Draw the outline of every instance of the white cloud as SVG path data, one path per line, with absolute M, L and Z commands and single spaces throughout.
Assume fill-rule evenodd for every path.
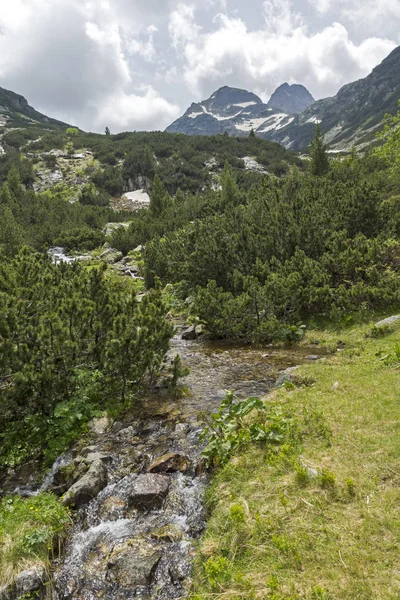
M 195 6 L 180 3 L 170 16 L 168 28 L 173 45 L 176 49 L 181 45 L 195 38 L 200 35 L 201 29 L 195 22 Z
M 112 131 L 158 129 L 163 128 L 177 118 L 180 113 L 180 107 L 168 102 L 158 94 L 150 85 L 146 89 L 140 90 L 141 94 L 118 92 L 111 95 L 103 101 L 98 109 L 95 122 L 97 129 L 102 130 L 105 126 L 109 126 Z
M 208 94 L 219 85 L 230 85 L 255 90 L 266 98 L 276 87 L 285 81 L 303 83 L 318 97 L 332 95 L 345 83 L 364 76 L 396 46 L 394 42 L 384 38 L 368 38 L 358 44 L 351 40 L 348 30 L 339 23 L 335 22 L 316 33 L 309 33 L 301 16 L 294 11 L 289 0 L 265 0 L 264 5 L 265 24 L 261 29 L 249 30 L 245 22 L 239 17 L 220 14 L 215 21 L 214 30 L 210 32 L 198 31 L 184 44 L 184 57 L 183 76 L 195 96 Z

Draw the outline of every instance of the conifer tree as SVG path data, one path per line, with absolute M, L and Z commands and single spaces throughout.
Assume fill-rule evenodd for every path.
M 168 195 L 162 182 L 157 173 L 154 178 L 153 183 L 150 199 L 150 209 L 151 213 L 155 216 L 160 216 L 165 209 L 167 205 L 168 201 Z
M 323 136 L 321 132 L 320 124 L 318 122 L 316 129 L 315 136 L 311 143 L 310 154 L 311 159 L 310 168 L 312 174 L 316 176 L 321 176 L 326 174 L 329 170 L 329 158 L 326 149 L 326 145 L 324 142 Z

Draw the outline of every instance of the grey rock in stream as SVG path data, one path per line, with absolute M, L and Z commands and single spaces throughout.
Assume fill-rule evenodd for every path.
M 91 465 L 86 474 L 82 477 L 68 489 L 62 501 L 67 506 L 73 506 L 78 507 L 96 497 L 99 493 L 107 484 L 107 471 L 102 460 L 96 460 Z
M 170 485 L 170 481 L 168 477 L 161 475 L 151 473 L 139 475 L 134 481 L 128 496 L 128 505 L 136 508 L 143 509 L 152 509 L 161 507 L 164 499 L 167 495 Z
M 162 554 L 159 549 L 143 539 L 134 539 L 115 546 L 111 554 L 108 559 L 108 577 L 110 581 L 117 584 L 119 588 L 124 588 L 124 591 L 130 591 L 135 592 L 138 587 L 145 587 L 150 585 L 153 575 Z

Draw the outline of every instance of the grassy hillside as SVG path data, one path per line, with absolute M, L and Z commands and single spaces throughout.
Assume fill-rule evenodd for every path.
M 247 446 L 239 452 L 216 474 L 208 496 L 210 519 L 201 543 L 192 599 L 341 600 L 394 600 L 400 597 L 398 528 L 400 519 L 399 464 L 400 441 L 399 432 L 400 407 L 398 393 L 400 379 L 399 324 L 392 328 L 379 330 L 363 325 L 348 330 L 310 331 L 306 339 L 338 350 L 326 359 L 302 367 L 297 371 L 295 380 L 265 399 L 265 403 L 279 408 L 292 425 L 283 444 L 277 447 Z

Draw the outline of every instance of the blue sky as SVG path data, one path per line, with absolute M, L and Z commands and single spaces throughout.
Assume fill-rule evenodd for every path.
M 317 99 L 335 94 L 342 85 L 366 75 L 400 42 L 400 0 L 194 0 L 187 2 L 176 0 L 12 0 L 0 0 L 0 85 L 25 95 L 33 106 L 49 115 L 94 131 L 103 131 L 106 124 L 113 132 L 140 129 L 162 129 L 180 115 L 192 102 L 204 99 L 220 86 L 229 85 L 250 90 L 267 100 L 276 87 L 285 81 L 304 84 Z

